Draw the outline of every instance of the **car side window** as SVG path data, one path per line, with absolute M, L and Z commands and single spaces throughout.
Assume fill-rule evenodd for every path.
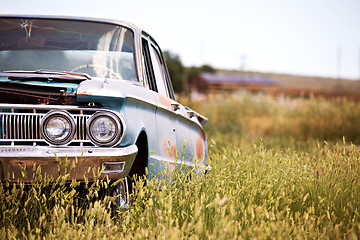
M 156 92 L 158 92 L 157 85 L 155 80 L 154 71 L 153 71 L 151 58 L 150 56 L 149 45 L 148 41 L 144 38 L 142 38 L 142 56 L 145 67 L 145 80 L 150 89 Z
M 163 64 L 163 63 L 157 50 L 151 44 L 150 51 L 151 59 L 153 64 L 154 74 L 155 76 L 158 89 L 158 93 L 159 93 L 165 96 L 170 97 L 169 90 L 166 81 L 165 74 L 165 70 Z
M 144 35 L 142 38 L 142 58 L 144 65 L 144 69 L 145 73 L 144 76 L 145 86 L 147 86 L 152 90 L 170 98 L 175 100 L 172 86 L 171 81 L 164 62 L 161 52 L 158 48 L 156 44 L 154 44 L 148 36 Z

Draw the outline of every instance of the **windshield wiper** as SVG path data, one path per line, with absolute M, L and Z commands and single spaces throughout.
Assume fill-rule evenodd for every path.
M 5 71 L 1 73 L 0 72 L 0 76 L 15 80 L 32 79 L 34 78 L 39 79 L 47 79 L 51 81 L 53 79 L 71 80 L 80 81 L 91 79 L 91 78 L 88 74 L 84 73 L 73 72 L 61 71 L 38 70 L 31 71 L 13 70 L 11 71 Z

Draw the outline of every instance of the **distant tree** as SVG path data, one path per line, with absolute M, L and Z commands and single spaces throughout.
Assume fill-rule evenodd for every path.
M 172 53 L 169 51 L 165 51 L 163 52 L 165 59 L 166 63 L 172 82 L 175 93 L 182 93 L 186 95 L 189 94 L 189 85 L 191 85 L 196 77 L 203 72 L 208 72 L 213 73 L 217 71 L 211 66 L 206 64 L 199 67 L 190 67 L 185 69 L 180 59 L 179 55 Z
M 176 93 L 180 93 L 183 91 L 184 87 L 183 80 L 184 72 L 184 68 L 181 61 L 179 56 L 176 54 L 172 53 L 168 51 L 164 51 L 164 55 L 166 63 L 172 82 L 174 90 Z
M 192 84 L 194 80 L 201 72 L 200 68 L 199 67 L 195 67 L 193 66 L 189 68 L 188 67 L 187 71 L 190 84 Z
M 207 65 L 203 65 L 200 67 L 191 67 L 187 69 L 189 81 L 190 81 L 190 84 L 192 84 L 194 80 L 200 73 L 204 72 L 215 73 L 216 71 L 216 69 L 215 69 L 209 65 L 205 64 Z
M 205 64 L 206 65 L 202 65 L 200 68 L 201 72 L 215 73 L 216 71 L 212 66 Z

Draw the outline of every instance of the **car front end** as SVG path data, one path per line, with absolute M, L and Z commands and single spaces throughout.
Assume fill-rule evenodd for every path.
M 16 181 L 20 179 L 25 182 L 30 182 L 35 170 L 34 166 L 41 166 L 41 172 L 55 177 L 65 172 L 57 167 L 61 159 L 76 164 L 76 168 L 71 170 L 69 179 L 82 180 L 86 178 L 91 181 L 95 176 L 90 169 L 101 170 L 100 178 L 108 177 L 114 181 L 127 176 L 138 152 L 135 144 L 121 144 L 126 135 L 126 125 L 123 117 L 117 109 L 112 109 L 101 103 L 101 99 L 84 102 L 78 100 L 77 90 L 81 82 L 94 79 L 101 79 L 105 82 L 109 79 L 138 83 L 134 52 L 134 31 L 131 27 L 107 22 L 63 17 L 2 16 L 0 21 L 0 180 L 9 179 Z M 24 177 L 24 168 L 27 173 Z
M 55 176 L 64 172 L 58 170 L 57 166 L 60 159 L 64 159 L 76 163 L 77 167 L 70 173 L 70 179 L 83 180 L 85 176 L 91 181 L 94 177 L 93 172 L 88 168 L 102 170 L 102 178 L 106 175 L 111 179 L 115 180 L 127 176 L 137 153 L 137 147 L 133 145 L 122 147 L 115 147 L 122 139 L 126 131 L 122 118 L 114 111 L 102 108 L 87 108 L 75 106 L 69 106 L 18 104 L 0 104 L 0 173 L 1 179 L 12 177 L 29 183 L 32 179 L 33 165 L 41 166 L 42 172 Z M 24 166 L 28 166 L 26 178 L 22 174 Z

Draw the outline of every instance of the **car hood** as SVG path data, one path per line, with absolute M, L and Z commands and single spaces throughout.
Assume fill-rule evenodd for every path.
M 33 104 L 76 104 L 76 91 L 78 87 L 79 83 L 71 82 L 62 82 L 50 79 L 51 80 L 44 81 L 44 79 L 35 79 L 37 78 L 29 79 L 13 79 L 7 76 L 0 76 L 0 102 L 5 103 Z
M 0 77 L 0 84 L 5 83 L 10 83 L 26 85 L 37 86 L 60 88 L 66 88 L 68 92 L 69 91 L 76 91 L 77 87 L 78 87 L 79 83 L 71 83 L 52 81 L 42 81 L 34 80 L 28 81 L 30 80 L 25 81 L 19 80 L 13 80 L 9 79 L 6 77 Z
M 142 83 L 115 79 L 95 78 L 75 78 L 71 75 L 71 79 L 66 79 L 66 77 L 48 74 L 18 73 L 0 73 L 0 102 L 5 103 L 30 104 L 42 104 L 46 105 L 50 104 L 69 105 L 85 105 L 91 102 L 93 104 L 101 106 L 110 106 L 113 101 L 113 98 L 124 98 L 127 94 L 144 89 L 139 87 Z M 138 92 L 133 95 L 139 95 Z M 140 95 L 146 95 L 144 92 Z

